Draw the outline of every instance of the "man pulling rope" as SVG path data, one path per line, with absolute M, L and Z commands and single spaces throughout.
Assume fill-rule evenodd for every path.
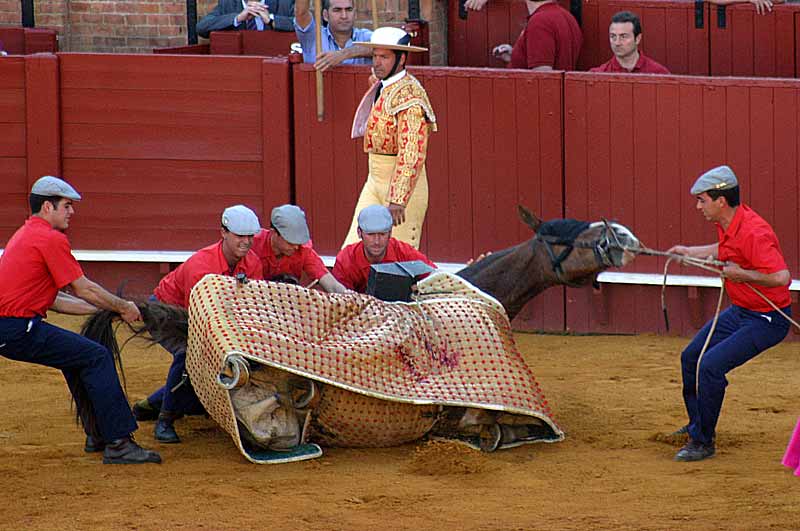
M 740 204 L 738 180 L 729 166 L 718 166 L 701 175 L 690 190 L 697 200 L 696 208 L 710 221 L 716 224 L 719 242 L 700 246 L 675 245 L 667 252 L 693 259 L 712 258 L 721 267 L 725 290 L 731 299 L 731 305 L 703 327 L 682 353 L 683 396 L 690 423 L 679 431 L 688 433 L 689 441 L 675 456 L 676 461 L 696 461 L 712 457 L 715 453 L 715 430 L 721 409 L 727 384 L 726 374 L 784 339 L 788 332 L 791 312 L 791 300 L 788 288 L 791 278 L 776 235 L 770 225 L 747 205 Z

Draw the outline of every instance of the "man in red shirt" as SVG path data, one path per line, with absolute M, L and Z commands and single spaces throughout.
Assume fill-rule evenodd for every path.
M 243 205 L 235 205 L 224 210 L 221 221 L 221 240 L 196 252 L 185 262 L 162 279 L 154 291 L 154 299 L 188 309 L 190 291 L 207 274 L 234 276 L 242 274 L 248 279 L 259 280 L 263 279 L 261 262 L 251 249 L 254 237 L 260 230 L 260 223 L 255 213 Z M 156 440 L 165 443 L 179 443 L 180 439 L 174 428 L 174 421 L 185 414 L 200 413 L 204 410 L 187 378 L 185 366 L 186 344 L 159 343 L 173 355 L 173 361 L 168 373 L 166 384 L 148 397 L 134 405 L 134 413 L 139 420 L 152 419 L 160 408 L 154 431 Z
M 103 451 L 103 463 L 112 464 L 161 463 L 160 454 L 139 447 L 130 436 L 138 428 L 119 382 L 111 353 L 104 347 L 84 337 L 42 321 L 48 309 L 63 313 L 82 315 L 94 313 L 99 308 L 116 312 L 129 324 L 141 319 L 139 309 L 134 303 L 115 296 L 87 278 L 71 252 L 69 241 L 63 232 L 67 229 L 74 211 L 73 202 L 82 199 L 75 189 L 63 180 L 46 175 L 34 183 L 29 198 L 32 215 L 8 242 L 0 260 L 0 355 L 7 358 L 61 369 L 75 401 L 87 437 L 86 452 Z M 59 291 L 70 286 L 75 296 Z
M 690 423 L 677 433 L 688 433 L 689 441 L 675 456 L 676 461 L 698 461 L 715 455 L 715 429 L 722 405 L 727 384 L 726 373 L 750 360 L 763 351 L 780 342 L 788 334 L 789 322 L 785 316 L 791 315 L 791 301 L 788 288 L 791 278 L 776 236 L 769 224 L 745 204 L 740 204 L 738 180 L 729 166 L 720 166 L 706 172 L 697 179 L 691 190 L 697 201 L 697 207 L 708 220 L 716 224 L 719 241 L 713 244 L 689 247 L 680 245 L 671 248 L 670 252 L 698 258 L 713 257 L 728 264 L 723 268 L 725 290 L 733 304 L 721 313 L 706 351 L 700 356 L 712 323 L 707 323 L 682 353 L 683 395 Z M 758 290 L 768 301 L 757 294 L 754 289 Z
M 513 47 L 509 44 L 498 45 L 493 50 L 493 54 L 512 68 L 529 69 L 536 71 L 575 70 L 583 39 L 581 31 L 574 17 L 565 9 L 553 0 L 536 1 L 526 0 L 529 17 L 526 27 L 521 33 Z
M 261 231 L 254 237 L 253 250 L 263 263 L 263 276 L 265 280 L 271 280 L 287 275 L 293 277 L 299 281 L 304 273 L 312 281 L 317 281 L 324 290 L 330 293 L 343 293 L 348 290 L 328 271 L 320 257 L 313 248 L 304 211 L 297 206 L 286 204 L 273 209 L 271 216 L 271 229 Z
M 360 293 L 366 292 L 369 273 L 371 264 L 418 260 L 423 261 L 432 267 L 436 268 L 435 264 L 411 245 L 391 237 L 393 222 L 391 214 L 387 207 L 380 205 L 373 205 L 365 208 L 358 214 L 358 235 L 361 241 L 344 247 L 338 254 L 333 270 L 333 274 L 344 286 Z
M 617 13 L 612 17 L 609 32 L 610 44 L 613 56 L 609 61 L 597 67 L 592 68 L 589 72 L 667 74 L 671 73 L 664 66 L 647 57 L 638 49 L 641 39 L 641 25 L 639 17 L 630 11 L 622 11 Z

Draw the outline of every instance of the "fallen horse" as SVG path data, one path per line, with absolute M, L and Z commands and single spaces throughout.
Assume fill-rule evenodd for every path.
M 329 295 L 291 285 L 268 282 L 241 283 L 227 277 L 208 276 L 193 289 L 189 310 L 187 364 L 193 386 L 209 414 L 230 434 L 244 456 L 255 462 L 277 462 L 312 457 L 320 453 L 309 441 L 328 446 L 364 447 L 402 444 L 427 435 L 457 439 L 487 451 L 535 442 L 555 442 L 564 438 L 531 371 L 516 349 L 509 321 L 529 299 L 553 284 L 579 285 L 593 281 L 597 273 L 611 266 L 622 266 L 633 257 L 624 250 L 638 248 L 638 242 L 629 229 L 615 223 L 585 223 L 562 219 L 543 224 L 525 211 L 523 217 L 537 234 L 531 240 L 497 253 L 461 271 L 458 277 L 437 272 L 418 284 L 414 303 L 387 303 L 359 294 Z M 174 330 L 165 336 L 163 312 L 155 303 L 142 304 L 145 328 L 155 340 L 176 339 Z

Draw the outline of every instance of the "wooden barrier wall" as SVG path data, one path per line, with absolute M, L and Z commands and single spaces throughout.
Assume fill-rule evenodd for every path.
M 683 77 L 631 76 L 572 73 L 565 75 L 565 216 L 584 219 L 608 214 L 631 227 L 648 247 L 664 250 L 677 243 L 700 244 L 717 241 L 715 229 L 697 211 L 688 191 L 699 173 L 719 164 L 729 164 L 740 178 L 744 200 L 774 226 L 794 278 L 800 265 L 800 215 L 797 208 L 800 166 L 797 131 L 800 108 L 800 82 L 793 80 L 716 79 Z M 588 291 L 568 291 L 567 320 L 569 329 L 580 331 L 635 332 L 662 330 L 658 287 L 605 286 L 602 299 Z M 692 334 L 703 317 L 691 320 L 692 312 L 701 316 L 712 313 L 716 300 L 712 290 L 706 296 L 688 288 L 670 288 L 674 332 Z M 663 261 L 643 257 L 630 271 L 657 272 L 663 269 Z M 700 274 L 695 270 L 685 270 L 683 274 Z M 682 272 L 674 265 L 672 273 Z
M 223 57 L 138 55 L 60 54 L 63 163 L 63 173 L 88 199 L 81 207 L 81 221 L 70 234 L 75 248 L 133 249 L 156 248 L 192 251 L 218 238 L 217 221 L 224 206 L 243 202 L 263 217 L 273 204 L 290 200 L 289 77 L 287 60 L 246 57 Z M 116 239 L 109 240 L 110 228 Z
M 772 12 L 762 16 L 749 4 L 722 7 L 704 2 L 700 8 L 700 27 L 697 27 L 695 0 L 583 0 L 581 7 L 581 25 L 584 41 L 576 70 L 585 71 L 612 58 L 608 38 L 608 25 L 612 15 L 618 11 L 629 10 L 640 16 L 643 28 L 641 49 L 649 56 L 665 66 L 674 74 L 699 75 L 726 75 L 772 77 L 797 77 L 796 56 L 800 46 L 798 18 L 800 7 L 797 3 L 774 4 Z M 504 67 L 502 63 L 490 56 L 493 47 L 502 43 L 514 43 L 527 22 L 527 13 L 524 0 L 492 0 L 481 12 L 469 11 L 467 21 L 458 18 L 458 2 L 450 2 L 448 14 L 448 64 L 456 66 Z M 560 1 L 564 7 L 569 8 L 568 2 Z
M 10 54 L 22 55 L 26 54 L 43 53 L 54 53 L 58 51 L 57 31 L 51 29 L 39 28 L 7 27 L 0 27 L 0 49 Z
M 485 251 L 501 249 L 531 237 L 530 231 L 517 219 L 516 204 L 522 203 L 546 218 L 562 216 L 561 74 L 551 74 L 423 67 L 411 69 L 427 89 L 440 128 L 430 139 L 427 167 L 430 201 L 420 248 L 434 260 L 462 262 Z M 367 175 L 367 166 L 361 140 L 349 140 L 353 114 L 367 86 L 368 69 L 364 67 L 341 67 L 325 75 L 325 122 L 317 122 L 313 70 L 308 64 L 294 67 L 295 111 L 295 174 L 296 200 L 308 213 L 315 245 L 322 254 L 335 254 L 340 247 L 350 223 L 358 194 Z M 551 290 L 525 316 L 539 328 L 561 327 L 563 318 L 560 290 Z M 556 306 L 559 312 L 541 311 Z
M 43 174 L 62 174 L 85 195 L 70 233 L 74 248 L 194 250 L 216 240 L 218 215 L 224 206 L 240 202 L 255 208 L 266 226 L 268 213 L 275 204 L 292 201 L 306 208 L 315 242 L 322 254 L 336 254 L 347 229 L 358 193 L 367 173 L 361 141 L 349 139 L 352 114 L 366 87 L 367 67 L 341 67 L 325 74 L 326 120 L 317 123 L 313 69 L 308 65 L 289 65 L 285 59 L 151 55 L 46 54 L 0 59 L 0 178 L 3 182 L 0 233 L 3 243 L 27 216 L 26 195 L 32 182 Z M 665 249 L 674 244 L 714 242 L 714 228 L 699 215 L 687 191 L 698 173 L 723 162 L 731 165 L 742 180 L 744 199 L 775 226 L 794 277 L 800 267 L 800 215 L 798 208 L 800 80 L 613 75 L 419 67 L 411 71 L 426 84 L 441 130 L 431 136 L 428 169 L 431 194 L 421 249 L 437 261 L 459 261 L 524 240 L 531 234 L 516 218 L 516 203 L 527 205 L 543 217 L 614 218 L 632 227 L 648 247 Z M 516 321 L 520 327 L 583 332 L 662 332 L 658 288 L 605 285 L 598 294 L 588 289 L 549 290 Z M 673 333 L 691 334 L 713 310 L 715 292 L 688 288 L 668 289 Z M 643 257 L 629 270 L 653 273 L 664 263 Z M 147 282 L 153 283 L 167 270 L 157 264 L 148 267 Z M 90 265 L 86 271 L 103 280 L 109 265 Z M 139 267 L 127 265 L 126 276 Z

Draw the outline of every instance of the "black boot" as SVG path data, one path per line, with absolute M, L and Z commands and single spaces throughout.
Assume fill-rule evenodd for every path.
M 96 438 L 91 435 L 86 435 L 85 445 L 84 448 L 84 452 L 89 453 L 100 452 L 104 450 L 107 444 L 103 440 Z
M 161 410 L 154 428 L 154 436 L 157 441 L 168 444 L 181 442 L 174 428 L 174 420 L 178 417 L 174 413 Z
M 145 449 L 140 446 L 130 437 L 123 438 L 114 440 L 108 443 L 103 451 L 103 464 L 132 464 L 155 463 L 161 463 L 161 456 L 156 452 Z

